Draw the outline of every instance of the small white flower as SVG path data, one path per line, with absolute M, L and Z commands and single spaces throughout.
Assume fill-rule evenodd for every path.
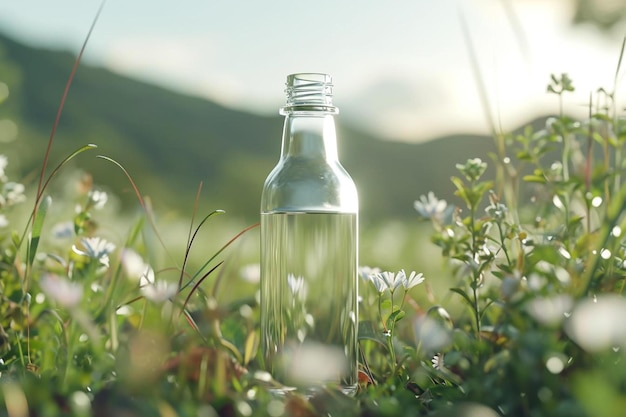
M 389 288 L 392 293 L 401 286 L 405 278 L 406 278 L 405 274 L 406 273 L 402 270 L 395 274 L 392 272 L 386 271 L 382 273 L 382 277 L 386 282 Z
M 91 203 L 95 209 L 101 209 L 106 203 L 108 199 L 108 196 L 106 192 L 97 190 L 93 190 L 89 191 L 88 196 L 91 201 Z
M 403 271 L 396 273 L 388 271 L 385 271 L 380 273 L 371 275 L 370 279 L 378 291 L 381 293 L 388 289 L 393 293 L 402 284 L 402 280 L 406 279 L 406 276 Z
M 178 288 L 176 284 L 163 281 L 156 281 L 143 286 L 140 289 L 142 295 L 147 299 L 156 303 L 161 303 L 169 299 L 174 296 L 177 292 Z
M 527 305 L 527 311 L 535 320 L 544 325 L 549 326 L 557 326 L 565 319 L 566 314 L 570 313 L 574 303 L 573 298 L 567 294 L 558 294 L 551 297 L 538 297 L 529 301 Z
M 1 180 L 6 181 L 5 169 L 8 164 L 8 158 L 4 155 L 0 155 L 0 179 L 3 179 Z
M 425 218 L 429 218 L 438 220 L 442 220 L 447 210 L 447 202 L 443 199 L 441 200 L 436 197 L 433 192 L 429 192 L 427 196 L 422 195 L 419 200 L 414 201 L 414 208 L 421 216 Z
M 25 188 L 23 184 L 14 182 L 9 182 L 3 185 L 3 193 L 5 196 L 7 206 L 8 205 L 12 205 L 20 203 L 26 200 L 25 192 Z
M 79 305 L 83 294 L 83 289 L 81 285 L 62 278 L 55 275 L 47 274 L 42 277 L 40 281 L 40 286 L 42 290 L 48 297 L 64 307 L 71 309 Z
M 67 221 L 65 222 L 59 223 L 53 226 L 52 231 L 52 235 L 57 239 L 61 239 L 70 238 L 74 236 L 74 225 L 72 221 Z
M 486 214 L 494 218 L 498 222 L 502 222 L 506 217 L 508 209 L 504 204 L 500 203 L 493 203 L 485 209 Z
M 374 267 L 374 268 L 367 266 L 360 266 L 358 272 L 360 277 L 365 281 L 370 281 L 370 276 L 381 272 L 380 268 Z
M 434 369 L 441 370 L 445 369 L 444 356 L 443 352 L 442 353 L 434 355 L 434 356 L 431 360 Z
M 301 299 L 305 299 L 308 291 L 308 287 L 305 281 L 304 277 L 300 276 L 297 277 L 292 274 L 288 274 L 287 279 L 287 283 L 290 290 L 293 295 L 297 295 Z
M 427 315 L 416 316 L 413 323 L 413 327 L 417 346 L 425 352 L 440 352 L 452 342 L 452 337 L 451 333 L 440 320 L 434 318 Z
M 73 252 L 79 255 L 84 256 L 97 261 L 103 266 L 108 267 L 109 265 L 109 259 L 108 255 L 115 250 L 115 245 L 99 237 L 92 237 L 90 238 L 82 238 L 81 243 L 84 249 L 80 249 L 75 245 L 72 246 Z
M 140 288 L 141 287 L 147 286 L 155 283 L 155 275 L 154 271 L 150 265 L 146 263 L 140 255 L 132 249 L 128 248 L 124 248 L 121 252 L 120 262 L 127 278 L 132 282 L 139 283 Z
M 308 341 L 296 346 L 292 345 L 288 345 L 281 355 L 281 362 L 286 370 L 288 382 L 300 385 L 311 386 L 323 385 L 330 382 L 339 383 L 340 375 L 344 375 L 348 367 L 346 356 L 342 349 L 336 346 Z
M 0 214 L 0 228 L 3 228 L 8 226 L 9 225 L 9 221 L 8 220 L 4 214 Z
M 617 294 L 603 294 L 596 297 L 582 299 L 576 303 L 570 317 L 565 321 L 564 326 L 565 331 L 569 337 L 583 349 L 588 352 L 601 352 L 613 348 L 626 348 L 626 328 L 623 321 L 626 314 L 626 299 Z
M 257 262 L 252 264 L 249 264 L 242 267 L 239 271 L 240 277 L 245 281 L 254 284 L 259 283 L 260 279 L 260 266 Z
M 144 264 L 144 269 L 140 276 L 139 282 L 140 286 L 143 286 L 156 283 L 155 282 L 155 275 L 154 271 L 148 264 Z
M 389 288 L 387 284 L 382 278 L 379 272 L 374 274 L 370 274 L 367 279 L 373 284 L 377 291 L 381 294 L 388 290 Z
M 419 274 L 412 270 L 409 276 L 410 277 L 406 277 L 404 270 L 401 271 L 403 277 L 402 282 L 402 284 L 405 290 L 408 290 L 416 286 L 424 281 L 423 273 L 419 273 Z

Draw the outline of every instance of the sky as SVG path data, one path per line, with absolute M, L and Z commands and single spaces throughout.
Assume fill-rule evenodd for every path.
M 195 0 L 107 0 L 88 44 L 84 62 L 186 93 L 201 96 L 233 108 L 264 114 L 276 114 L 283 101 L 285 75 L 296 72 L 326 72 L 334 77 L 334 99 L 342 117 L 364 130 L 395 140 L 418 141 L 455 133 L 488 133 L 489 126 L 468 50 L 473 49 L 488 99 L 491 116 L 505 130 L 513 129 L 533 117 L 558 111 L 557 99 L 545 93 L 550 74 L 568 72 L 578 90 L 566 100 L 566 109 L 584 115 L 590 95 L 600 87 L 612 89 L 624 31 L 623 25 L 606 34 L 590 26 L 571 26 L 572 7 L 569 0 L 510 0 L 518 22 L 514 24 L 505 11 L 506 0 L 367 0 L 353 1 L 319 0 L 314 2 L 233 0 L 225 1 Z M 6 0 L 0 2 L 0 31 L 30 45 L 78 52 L 101 2 L 97 0 Z

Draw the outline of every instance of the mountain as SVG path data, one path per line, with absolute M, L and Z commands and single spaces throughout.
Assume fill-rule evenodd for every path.
M 282 117 L 266 117 L 226 108 L 204 99 L 185 95 L 117 74 L 102 68 L 81 64 L 70 90 L 53 146 L 51 165 L 88 142 L 98 145 L 99 150 L 85 153 L 76 158 L 75 166 L 92 173 L 96 183 L 108 188 L 121 197 L 126 208 L 136 200 L 121 170 L 108 162 L 95 157 L 98 153 L 113 158 L 127 169 L 143 193 L 149 195 L 158 207 L 190 213 L 199 183 L 203 183 L 203 207 L 224 209 L 232 215 L 251 221 L 257 218 L 261 189 L 265 178 L 279 157 Z M 474 156 L 485 159 L 494 146 L 491 138 L 478 136 L 455 135 L 416 144 L 394 142 L 376 137 L 338 118 L 340 158 L 357 183 L 363 220 L 408 219 L 414 216 L 413 201 L 432 189 L 439 197 L 455 200 L 449 177 L 455 174 L 455 164 Z M 59 102 L 74 61 L 72 53 L 29 47 L 0 34 L 0 80 L 9 86 L 10 96 L 0 107 L 0 119 L 10 117 L 20 128 L 19 138 L 9 145 L 0 144 L 0 153 L 9 154 L 11 163 L 17 159 L 23 175 L 36 172 L 41 165 Z

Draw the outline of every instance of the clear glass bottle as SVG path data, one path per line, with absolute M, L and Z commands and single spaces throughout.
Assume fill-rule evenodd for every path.
M 265 181 L 261 202 L 261 340 L 266 369 L 282 384 L 307 392 L 322 386 L 337 386 L 347 393 L 355 392 L 357 382 L 357 332 L 358 198 L 355 184 L 338 160 L 336 133 L 334 117 L 339 111 L 332 103 L 332 81 L 330 75 L 314 73 L 288 75 L 286 86 L 287 103 L 280 111 L 285 117 L 280 160 Z

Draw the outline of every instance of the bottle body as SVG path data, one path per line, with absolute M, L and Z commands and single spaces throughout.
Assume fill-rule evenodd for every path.
M 332 106 L 314 107 L 297 107 L 284 111 L 285 123 L 280 161 L 267 178 L 263 190 L 261 208 L 261 341 L 266 369 L 280 382 L 288 386 L 306 390 L 328 385 L 341 387 L 345 392 L 353 392 L 357 383 L 357 338 L 358 199 L 354 182 L 340 164 L 336 153 L 336 139 Z

